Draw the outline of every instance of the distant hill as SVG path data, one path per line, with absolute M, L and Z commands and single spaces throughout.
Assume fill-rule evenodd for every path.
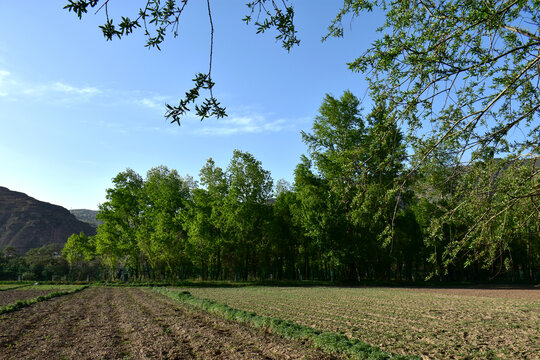
M 37 200 L 23 193 L 12 191 L 4 187 L 0 187 L 0 249 L 12 245 L 19 253 L 24 254 L 31 249 L 54 243 L 64 245 L 71 234 L 83 232 L 88 235 L 95 235 L 95 227 L 80 221 L 65 208 Z
M 102 223 L 101 221 L 97 220 L 96 215 L 97 217 L 98 211 L 85 209 L 73 209 L 69 211 L 80 221 L 88 223 L 96 227 Z

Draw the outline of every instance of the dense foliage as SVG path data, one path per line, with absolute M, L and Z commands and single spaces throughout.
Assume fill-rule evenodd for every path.
M 35 248 L 28 251 L 25 256 L 21 256 L 14 247 L 5 247 L 0 253 L 0 279 L 5 280 L 59 280 L 67 275 L 69 271 L 69 266 L 67 261 L 62 255 L 62 247 L 57 244 L 50 244 L 39 248 Z
M 222 169 L 210 158 L 199 172 L 201 187 L 196 181 L 164 166 L 150 169 L 144 178 L 129 168 L 112 178 L 113 187 L 107 190 L 106 201 L 100 205 L 98 219 L 102 222 L 93 238 L 82 233 L 71 235 L 62 251 L 52 246 L 32 250 L 23 258 L 10 249 L 4 249 L 0 262 L 3 278 L 46 279 L 68 275 L 72 281 L 99 278 L 173 281 L 187 278 L 245 280 L 257 279 L 332 280 L 356 282 L 366 280 L 419 280 L 432 277 L 449 280 L 466 280 L 507 279 L 538 280 L 540 268 L 540 227 L 536 197 L 518 195 L 538 185 L 539 160 L 522 159 L 511 162 L 487 157 L 456 167 L 450 162 L 432 161 L 411 173 L 412 164 L 407 156 L 405 139 L 383 101 L 364 116 L 357 98 L 347 90 L 339 99 L 327 94 L 310 131 L 301 133 L 309 151 L 295 168 L 293 186 L 280 179 L 275 186 L 270 174 L 252 154 L 235 150 L 227 168 Z
M 508 1 L 453 0 L 427 1 L 347 0 L 331 24 L 327 36 L 344 36 L 343 20 L 363 16 L 377 8 L 385 14 L 385 21 L 379 29 L 379 39 L 349 64 L 350 70 L 365 73 L 372 98 L 382 100 L 387 104 L 389 117 L 404 129 L 413 150 L 410 161 L 409 176 L 421 173 L 429 178 L 445 174 L 448 180 L 431 186 L 439 189 L 442 202 L 436 208 L 445 219 L 431 229 L 439 234 L 433 236 L 452 244 L 438 249 L 437 258 L 447 266 L 463 261 L 469 265 L 479 260 L 484 267 L 497 260 L 501 269 L 510 266 L 509 245 L 514 237 L 523 238 L 523 233 L 535 234 L 526 248 L 538 247 L 537 225 L 540 220 L 540 183 L 532 180 L 540 175 L 540 168 L 532 165 L 540 153 L 540 58 L 539 54 L 540 2 L 536 0 Z

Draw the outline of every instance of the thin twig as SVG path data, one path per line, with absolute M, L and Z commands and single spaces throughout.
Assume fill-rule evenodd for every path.
M 210 24 L 211 35 L 210 38 L 210 50 L 209 63 L 208 80 L 211 85 L 212 58 L 213 60 L 213 47 L 214 33 L 214 29 L 211 10 L 210 4 L 210 0 L 207 0 L 207 4 L 209 20 Z M 210 84 L 209 89 L 211 98 L 213 98 L 213 92 L 212 87 Z

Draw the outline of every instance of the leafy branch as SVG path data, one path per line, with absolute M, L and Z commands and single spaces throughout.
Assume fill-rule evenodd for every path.
M 279 40 L 282 42 L 282 46 L 288 51 L 290 51 L 292 47 L 299 45 L 300 41 L 296 36 L 297 32 L 294 23 L 294 11 L 293 7 L 283 0 L 281 2 L 284 8 L 282 8 L 273 0 L 256 0 L 246 4 L 251 13 L 242 19 L 242 20 L 249 24 L 253 21 L 253 15 L 257 12 L 254 23 L 257 28 L 257 33 L 263 33 L 272 28 L 276 28 L 279 33 L 274 39 Z M 271 1 L 272 8 L 268 9 L 265 4 Z M 261 14 L 264 17 L 261 19 Z
M 107 41 L 112 41 L 115 37 L 119 39 L 132 33 L 141 27 L 147 39 L 145 47 L 161 49 L 161 45 L 169 34 L 177 38 L 181 16 L 189 0 L 146 0 L 146 4 L 139 9 L 137 17 L 132 18 L 123 16 L 117 25 L 109 14 L 109 5 L 112 0 L 69 0 L 63 8 L 70 12 L 74 12 L 80 20 L 90 9 L 95 8 L 95 15 L 103 10 L 105 14 L 105 23 L 99 27 Z M 213 94 L 214 83 L 211 76 L 212 68 L 214 37 L 214 28 L 210 0 L 206 0 L 210 29 L 210 44 L 209 67 L 208 72 L 196 74 L 193 80 L 194 85 L 176 105 L 166 104 L 166 110 L 165 117 L 173 123 L 180 125 L 180 119 L 190 111 L 189 104 L 194 105 L 195 113 L 201 120 L 211 117 L 222 118 L 227 116 L 225 107 L 223 107 Z M 257 18 L 254 23 L 257 28 L 257 33 L 263 33 L 271 28 L 276 28 L 279 33 L 275 38 L 282 41 L 282 46 L 288 51 L 300 42 L 296 35 L 296 30 L 294 24 L 294 9 L 286 0 L 282 0 L 280 5 L 273 0 L 259 0 L 246 3 L 251 13 L 242 20 L 249 24 L 252 20 L 253 14 L 258 10 Z M 198 101 L 204 91 L 209 92 L 202 101 Z M 264 19 L 260 20 L 260 13 L 264 13 Z M 271 8 L 266 7 L 267 2 L 271 3 Z

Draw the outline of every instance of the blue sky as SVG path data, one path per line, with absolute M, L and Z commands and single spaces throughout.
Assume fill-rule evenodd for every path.
M 205 1 L 191 1 L 183 14 L 179 37 L 166 40 L 161 51 L 146 49 L 142 33 L 107 43 L 98 28 L 104 21 L 104 14 L 89 14 L 80 21 L 74 14 L 62 9 L 67 0 L 0 1 L 0 185 L 64 207 L 97 209 L 97 205 L 105 200 L 105 189 L 111 186 L 111 178 L 128 167 L 145 176 L 147 170 L 162 164 L 198 178 L 198 172 L 210 156 L 223 168 L 227 166 L 234 148 L 250 152 L 270 171 L 275 181 L 282 178 L 292 182 L 294 169 L 306 147 L 302 144 L 300 130 L 309 130 L 325 93 L 340 96 L 347 88 L 362 99 L 367 93 L 363 75 L 350 72 L 345 65 L 364 51 L 376 37 L 375 28 L 383 22 L 380 14 L 365 15 L 346 26 L 344 39 L 320 40 L 342 1 L 304 0 L 295 1 L 296 23 L 301 44 L 287 53 L 274 38 L 275 32 L 257 35 L 255 27 L 246 25 L 241 19 L 247 14 L 246 0 L 212 0 L 215 34 L 213 78 L 216 83 L 214 95 L 227 107 L 229 118 L 200 121 L 192 116 L 184 119 L 181 127 L 169 124 L 163 115 L 165 102 L 175 103 L 190 87 L 193 74 L 207 70 L 210 37 Z M 122 15 L 136 16 L 138 2 L 122 0 L 111 3 L 110 13 L 114 20 Z M 364 105 L 369 110 L 369 99 L 365 98 Z

